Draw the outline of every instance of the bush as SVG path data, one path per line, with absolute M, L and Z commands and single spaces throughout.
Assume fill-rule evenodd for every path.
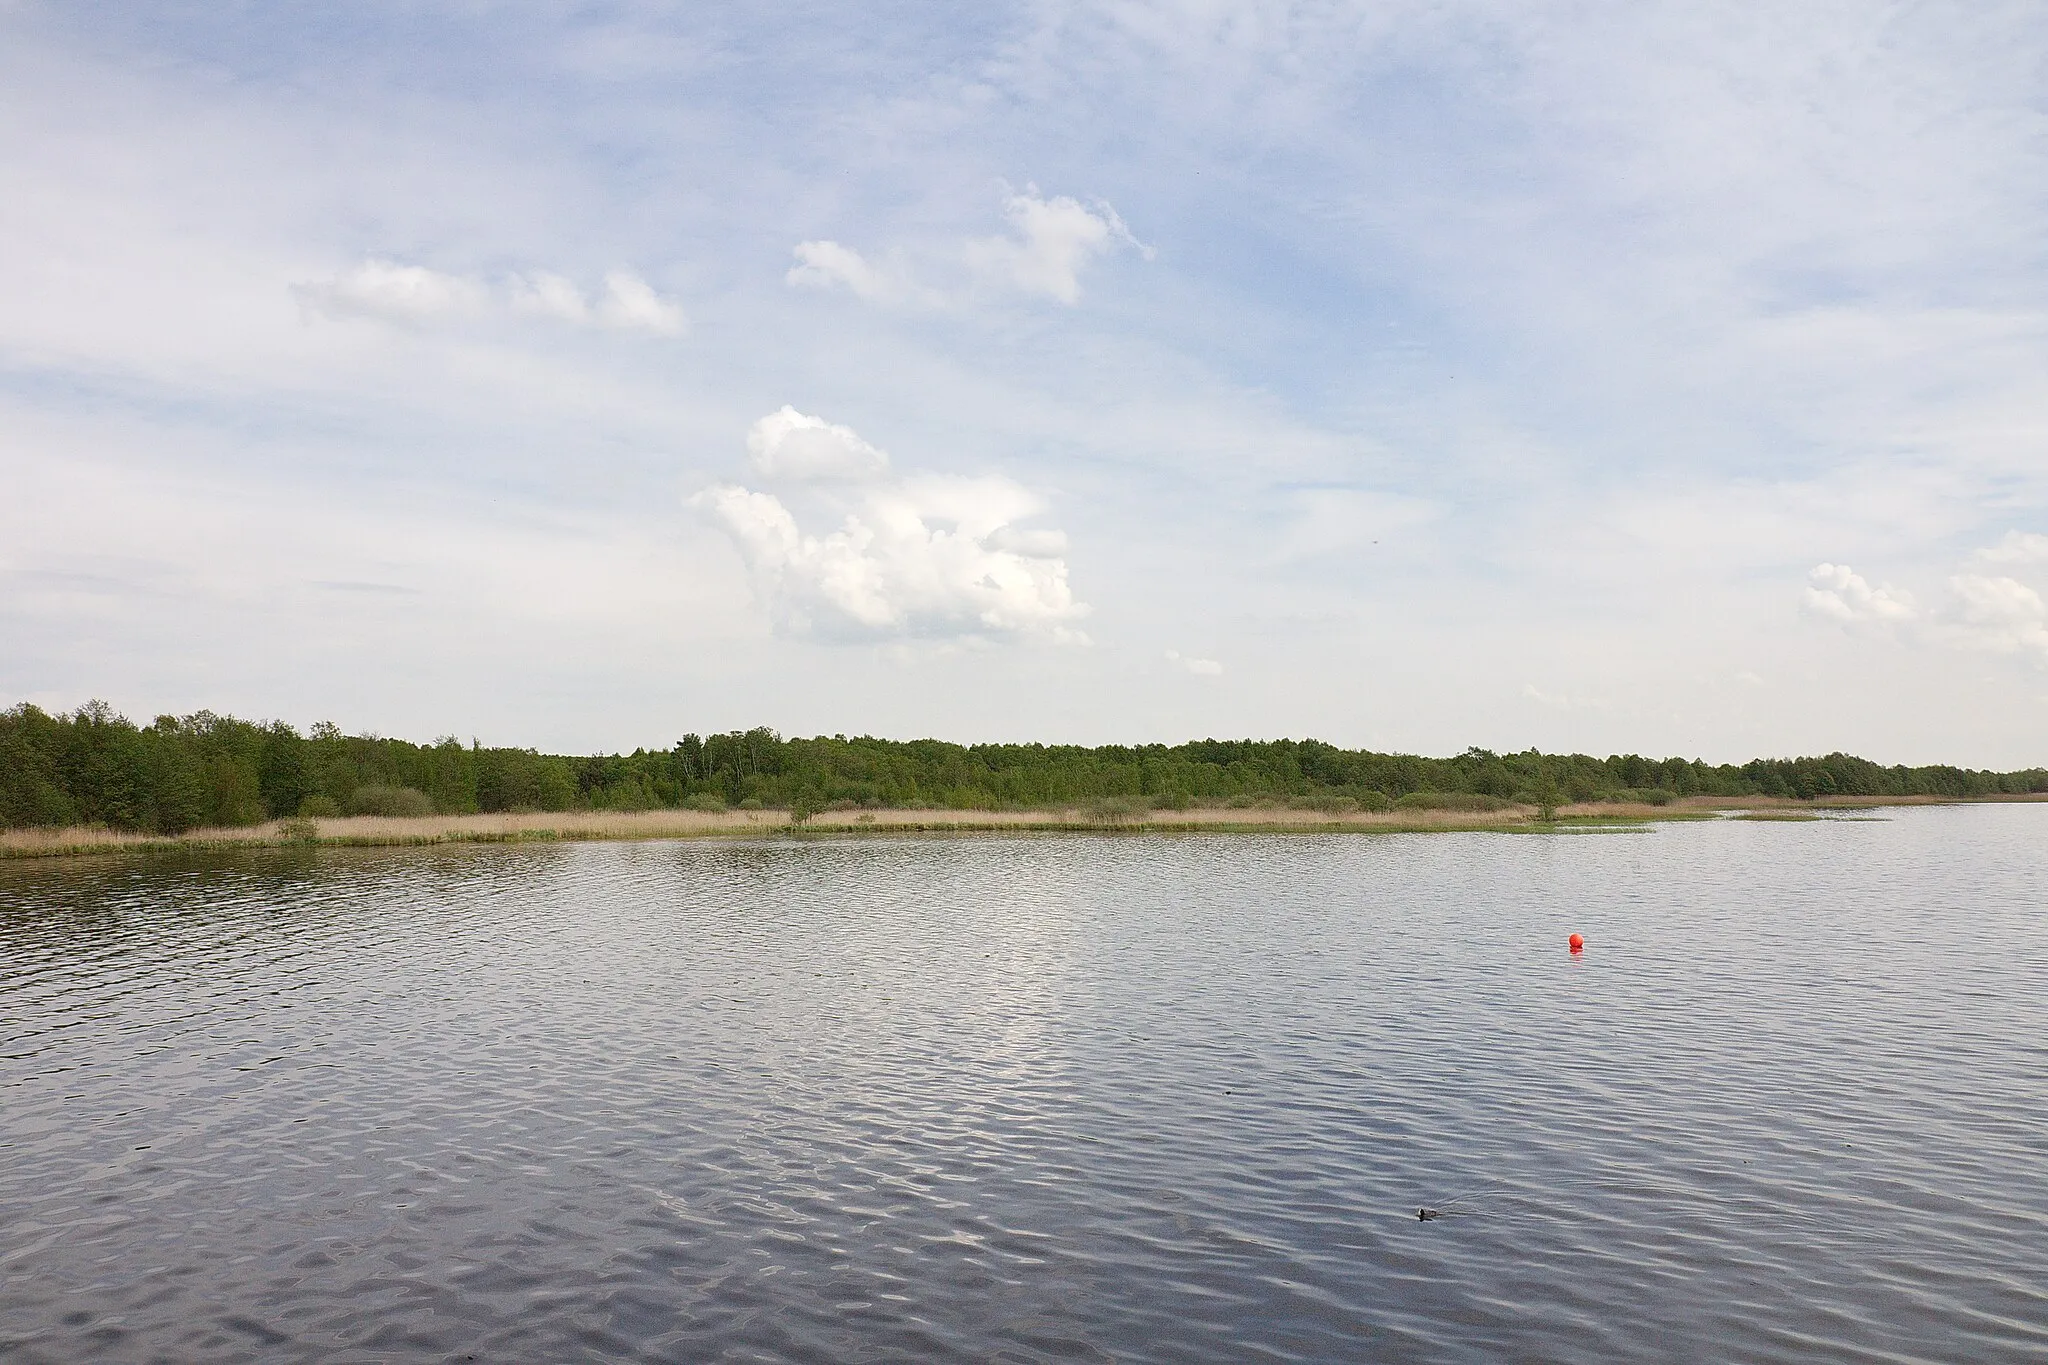
M 340 817 L 343 813 L 340 804 L 331 797 L 319 794 L 305 796 L 299 804 L 297 815 L 303 819 Z
M 763 810 L 763 803 L 758 798 L 748 797 L 739 802 L 738 808 L 743 811 L 754 812 Z
M 375 784 L 358 787 L 351 798 L 350 809 L 353 814 L 390 817 L 415 818 L 433 814 L 433 806 L 426 794 L 414 788 Z
M 1635 793 L 1636 799 L 1640 802 L 1654 806 L 1663 806 L 1671 804 L 1676 798 L 1676 794 L 1668 790 L 1657 788 L 1639 790 Z
M 1514 803 L 1498 797 L 1473 793 L 1443 792 L 1413 792 L 1402 797 L 1396 804 L 1399 808 L 1472 812 L 1494 812 L 1511 807 Z
M 728 808 L 726 802 L 714 794 L 700 793 L 690 797 L 684 804 L 687 809 L 708 813 L 724 813 Z
M 1098 797 L 1083 806 L 1083 812 L 1089 819 L 1112 825 L 1120 825 L 1140 820 L 1150 811 L 1150 804 L 1145 798 L 1136 796 Z
M 301 817 L 282 821 L 279 826 L 279 834 L 286 842 L 308 844 L 317 842 L 319 836 L 317 825 L 313 819 Z

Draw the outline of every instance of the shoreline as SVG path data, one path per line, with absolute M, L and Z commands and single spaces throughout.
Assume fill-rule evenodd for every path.
M 811 838 L 856 835 L 1078 833 L 1525 833 L 1641 827 L 1652 823 L 1742 816 L 1782 820 L 1826 818 L 1821 813 L 1899 806 L 2030 803 L 2048 800 L 2046 794 L 1970 798 L 1908 797 L 1834 797 L 1805 802 L 1787 798 L 1690 797 L 1663 805 L 1599 803 L 1560 806 L 1556 823 L 1538 823 L 1534 807 L 1516 806 L 1493 812 L 1418 809 L 1341 813 L 1271 807 L 1159 810 L 1122 818 L 1097 816 L 1079 808 L 1017 811 L 882 809 L 823 811 L 798 827 L 783 810 L 704 812 L 688 810 L 519 812 L 398 818 L 367 816 L 275 821 L 245 827 L 197 829 L 175 837 L 85 828 L 0 830 L 0 860 L 253 848 L 392 847 L 503 843 L 622 842 L 685 839 Z

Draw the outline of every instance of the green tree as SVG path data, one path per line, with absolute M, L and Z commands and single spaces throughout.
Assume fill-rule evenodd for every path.
M 1535 798 L 1538 809 L 1538 819 L 1544 823 L 1554 823 L 1557 818 L 1557 808 L 1563 796 L 1549 761 L 1539 757 L 1535 791 Z

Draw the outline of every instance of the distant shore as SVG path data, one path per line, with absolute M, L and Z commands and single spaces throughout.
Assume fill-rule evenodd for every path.
M 0 830 L 0 859 L 68 857 L 206 849 L 430 846 L 447 844 L 666 840 L 924 834 L 1005 834 L 1034 832 L 1181 833 L 1324 833 L 1537 832 L 1557 828 L 1596 828 L 1754 813 L 1758 818 L 1783 820 L 1876 807 L 2043 802 L 2048 794 L 1952 799 L 1929 797 L 1840 797 L 1803 801 L 1773 798 L 1691 797 L 1659 805 L 1610 802 L 1559 805 L 1555 823 L 1541 823 L 1535 806 L 1517 805 L 1494 811 L 1412 809 L 1333 813 L 1276 806 L 1164 809 L 1110 818 L 1086 808 L 1003 811 L 952 809 L 852 809 L 821 812 L 796 825 L 784 809 L 707 812 L 690 810 L 524 812 L 410 817 L 363 816 L 273 821 L 241 827 L 198 829 L 173 837 L 86 827 Z

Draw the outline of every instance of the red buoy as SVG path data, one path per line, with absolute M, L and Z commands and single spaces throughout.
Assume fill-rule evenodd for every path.
M 1570 952 L 1574 954 L 1582 953 L 1584 946 L 1584 938 L 1576 932 L 1569 935 L 1568 941 Z

